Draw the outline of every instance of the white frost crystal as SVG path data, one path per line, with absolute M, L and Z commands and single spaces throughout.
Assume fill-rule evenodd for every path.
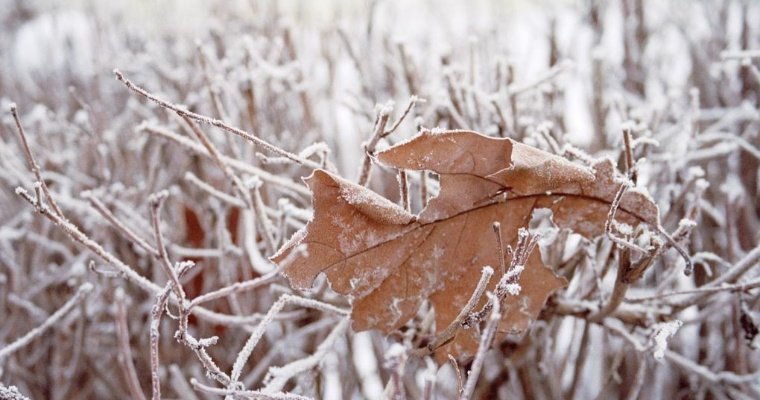
M 678 330 L 683 324 L 683 322 L 679 320 L 675 320 L 667 322 L 661 323 L 655 325 L 655 330 L 652 338 L 654 342 L 653 356 L 658 361 L 662 360 L 667 349 L 667 340 L 675 335 Z

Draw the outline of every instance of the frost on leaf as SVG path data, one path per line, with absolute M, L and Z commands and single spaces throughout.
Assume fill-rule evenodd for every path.
M 423 301 L 429 300 L 435 309 L 437 331 L 442 331 L 454 320 L 473 292 L 484 266 L 499 266 L 492 230 L 493 222 L 500 222 L 505 244 L 515 244 L 519 228 L 527 226 L 534 208 L 552 209 L 554 223 L 590 238 L 603 233 L 610 206 L 620 186 L 611 160 L 601 161 L 588 168 L 512 140 L 492 138 L 470 131 L 447 131 L 439 133 L 425 133 L 377 154 L 381 164 L 400 169 L 433 171 L 440 176 L 440 193 L 416 216 L 375 193 L 322 170 L 317 170 L 305 180 L 313 193 L 314 219 L 272 258 L 279 263 L 300 243 L 307 244 L 308 255 L 294 257 L 284 272 L 294 287 L 308 289 L 319 273 L 325 273 L 334 290 L 351 298 L 354 330 L 378 329 L 389 333 L 400 327 L 414 316 Z M 542 263 L 539 250 L 535 248 L 520 276 L 518 293 L 507 298 L 499 330 L 501 334 L 525 332 L 552 292 L 567 284 Z M 658 209 L 644 194 L 632 191 L 624 195 L 616 219 L 635 228 L 639 223 L 658 224 Z M 438 355 L 449 353 L 462 357 L 472 355 L 477 347 L 478 329 L 460 329 L 454 339 L 438 350 Z M 499 281 L 493 278 L 490 289 Z

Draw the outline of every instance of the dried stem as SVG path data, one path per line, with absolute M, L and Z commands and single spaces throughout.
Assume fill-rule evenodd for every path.
M 42 324 L 26 333 L 25 335 L 17 339 L 8 345 L 0 349 L 0 362 L 20 349 L 30 344 L 31 342 L 40 337 L 49 329 L 54 326 L 87 296 L 93 290 L 94 286 L 90 283 L 84 283 L 78 289 L 74 295 L 61 307 L 43 322 Z
M 115 294 L 116 310 L 115 317 L 117 337 L 119 344 L 119 355 L 117 359 L 127 384 L 128 389 L 132 398 L 139 400 L 145 400 L 146 398 L 143 392 L 134 366 L 129 334 L 126 306 L 126 296 L 122 288 L 118 288 Z
M 449 342 L 453 339 L 457 331 L 463 327 L 465 320 L 478 303 L 485 292 L 490 279 L 494 275 L 494 270 L 489 266 L 483 267 L 480 279 L 477 285 L 465 306 L 460 311 L 456 318 L 442 331 L 431 340 L 425 348 L 415 349 L 411 354 L 419 357 L 431 354 L 439 348 Z
M 242 398 L 262 400 L 312 400 L 308 397 L 289 393 L 265 393 L 261 391 L 217 388 L 211 387 L 200 383 L 195 378 L 191 378 L 190 382 L 195 389 L 207 393 L 226 396 L 231 396 L 234 398 Z
M 176 272 L 169 259 L 160 225 L 159 214 L 165 200 L 169 195 L 168 191 L 161 191 L 150 196 L 148 200 L 150 206 L 151 216 L 151 220 L 154 232 L 159 261 L 163 268 L 172 286 L 172 290 L 181 304 L 185 301 L 185 294 Z M 185 308 L 180 306 L 180 309 Z
M 227 124 L 217 119 L 211 118 L 194 113 L 174 104 L 161 99 L 153 95 L 144 89 L 137 86 L 129 80 L 125 78 L 119 70 L 113 70 L 117 79 L 122 82 L 131 90 L 165 108 L 173 111 L 182 117 L 186 117 L 196 121 L 217 127 L 246 139 L 253 143 L 274 153 L 287 158 L 299 164 L 309 168 L 316 169 L 320 168 L 319 164 L 309 160 L 301 158 L 297 155 L 284 150 L 269 143 L 260 138 L 240 129 Z
M 15 122 L 19 139 L 22 145 L 25 157 L 29 166 L 41 188 L 41 189 L 45 196 L 46 200 L 50 205 L 56 215 L 60 216 L 64 215 L 50 193 L 46 183 L 41 174 L 41 170 L 34 157 L 29 147 L 25 133 L 18 113 L 16 104 L 12 103 L 10 106 L 10 110 Z
M 16 193 L 32 205 L 39 212 L 50 220 L 56 225 L 65 231 L 68 236 L 75 241 L 83 245 L 106 262 L 114 267 L 120 272 L 143 289 L 151 293 L 157 293 L 161 290 L 159 286 L 140 275 L 131 268 L 84 234 L 74 225 L 60 215 L 49 212 L 47 207 L 40 203 L 25 190 L 20 187 L 16 189 Z
M 382 137 L 390 117 L 390 107 L 381 107 L 378 112 L 375 122 L 373 133 L 369 141 L 363 145 L 364 151 L 364 156 L 359 176 L 358 184 L 362 186 L 367 186 L 369 182 L 372 164 L 372 157 L 376 147 Z
M 500 306 L 502 304 L 507 295 L 517 295 L 521 291 L 518 281 L 531 253 L 537 244 L 539 236 L 535 234 L 529 233 L 525 228 L 520 228 L 518 232 L 518 242 L 515 249 L 511 251 L 511 255 L 510 266 L 502 276 L 496 286 L 494 296 L 490 297 L 489 300 L 480 311 L 471 313 L 467 316 L 462 324 L 465 327 L 471 327 L 476 325 L 486 318 L 491 312 L 494 306 L 493 301 L 498 301 Z M 500 225 L 497 221 L 493 226 L 498 242 L 502 247 L 501 240 Z M 499 249 L 500 254 L 504 254 L 503 250 Z
M 400 201 L 401 205 L 408 213 L 411 209 L 409 191 L 409 186 L 407 174 L 406 170 L 398 170 L 398 177 L 400 197 Z
M 481 371 L 484 363 L 486 354 L 492 343 L 495 337 L 496 331 L 501 320 L 500 305 L 501 301 L 492 295 L 488 302 L 493 305 L 490 316 L 481 337 L 478 348 L 462 392 L 459 398 L 463 400 L 471 399 L 474 392 Z
M 221 160 L 226 164 L 235 169 L 242 172 L 257 176 L 264 181 L 273 183 L 275 187 L 279 187 L 308 197 L 311 193 L 304 185 L 296 183 L 289 179 L 273 174 L 242 161 L 220 155 Z M 162 128 L 148 125 L 143 125 L 138 129 L 166 138 L 183 146 L 201 155 L 211 158 L 211 156 L 207 149 L 189 139 Z
M 349 311 L 325 303 L 288 294 L 285 294 L 271 307 L 264 318 L 252 333 L 239 353 L 233 365 L 232 371 L 230 375 L 232 384 L 238 383 L 243 368 L 254 348 L 264 334 L 266 328 L 273 320 L 275 315 L 279 313 L 285 306 L 290 304 L 345 316 L 349 314 Z
M 87 191 L 87 192 L 82 193 L 82 197 L 86 198 L 95 209 L 109 222 L 131 241 L 153 256 L 158 257 L 160 256 L 159 251 L 122 222 L 96 197 L 91 192 Z
M 158 295 L 151 312 L 150 327 L 150 360 L 151 370 L 152 392 L 152 400 L 161 400 L 161 395 L 159 369 L 159 335 L 160 323 L 163 311 L 166 307 L 171 291 L 171 285 L 167 284 L 163 291 Z
M 630 125 L 623 130 L 624 145 L 625 151 L 625 169 L 626 175 L 631 182 L 635 185 L 637 182 L 638 175 L 637 173 L 636 166 L 633 155 L 632 140 L 632 134 Z
M 250 194 L 240 179 L 232 170 L 228 164 L 223 159 L 219 152 L 208 137 L 191 118 L 183 115 L 182 117 L 196 137 L 202 144 L 217 166 L 219 167 L 236 190 L 241 200 L 246 204 L 247 208 L 252 208 L 252 202 Z

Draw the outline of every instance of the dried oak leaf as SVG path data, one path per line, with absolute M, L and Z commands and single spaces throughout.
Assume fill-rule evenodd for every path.
M 435 309 L 436 331 L 442 331 L 454 320 L 473 292 L 484 266 L 500 266 L 491 224 L 500 222 L 505 243 L 516 243 L 518 229 L 527 225 L 535 208 L 552 209 L 554 223 L 590 238 L 602 234 L 610 207 L 620 186 L 611 160 L 604 160 L 589 168 L 509 139 L 490 138 L 472 131 L 446 131 L 441 133 L 425 132 L 407 142 L 398 144 L 378 154 L 376 159 L 382 164 L 399 169 L 432 171 L 440 175 L 440 193 L 416 216 L 375 193 L 322 170 L 317 170 L 305 180 L 313 193 L 314 218 L 273 256 L 273 261 L 282 262 L 299 243 L 307 246 L 307 255 L 295 255 L 284 271 L 292 286 L 302 289 L 309 288 L 319 273 L 325 273 L 334 291 L 351 297 L 354 330 L 378 329 L 387 333 L 398 329 L 415 315 L 423 301 L 429 300 Z M 531 255 L 519 280 L 522 290 L 518 296 L 508 296 L 499 330 L 501 334 L 524 332 L 540 311 L 549 295 L 567 283 L 543 264 L 537 248 Z M 633 226 L 641 222 L 658 225 L 657 206 L 644 194 L 630 190 L 623 196 L 616 219 Z M 460 357 L 472 355 L 477 348 L 478 334 L 476 329 L 460 329 L 454 339 L 438 350 L 438 355 L 449 353 Z M 497 271 L 493 286 L 504 271 Z

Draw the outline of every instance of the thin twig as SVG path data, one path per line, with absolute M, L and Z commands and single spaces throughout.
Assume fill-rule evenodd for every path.
M 150 254 L 154 256 L 158 257 L 159 253 L 157 249 L 151 245 L 144 239 L 118 219 L 101 201 L 90 192 L 88 191 L 82 193 L 82 197 L 86 198 L 95 209 L 109 222 L 130 240 Z
M 239 353 L 233 365 L 230 377 L 233 384 L 237 383 L 242 373 L 242 370 L 256 345 L 264 334 L 265 330 L 279 312 L 287 305 L 292 304 L 297 306 L 315 309 L 344 316 L 348 315 L 349 311 L 337 307 L 329 304 L 288 294 L 284 294 L 279 299 L 269 310 L 264 318 L 259 324 L 254 332 L 252 333 Z
M 15 192 L 36 208 L 35 209 L 46 217 L 63 230 L 73 240 L 83 245 L 99 257 L 117 269 L 117 270 L 139 286 L 150 293 L 157 293 L 161 291 L 160 287 L 139 274 L 130 267 L 88 237 L 83 233 L 74 225 L 59 215 L 49 212 L 46 206 L 38 203 L 36 199 L 29 194 L 25 189 L 18 187 Z
M 201 304 L 218 299 L 226 297 L 230 295 L 254 289 L 270 283 L 278 279 L 282 268 L 278 266 L 278 268 L 264 275 L 257 278 L 242 282 L 237 282 L 233 284 L 204 294 L 194 298 L 188 305 L 188 309 L 191 309 Z
M 750 270 L 760 263 L 760 245 L 758 245 L 725 273 L 700 289 L 721 288 L 724 284 L 734 282 Z M 674 304 L 672 306 L 679 310 L 694 305 L 701 304 L 711 293 L 707 291 L 704 291 Z
M 145 400 L 146 398 L 143 392 L 134 366 L 132 352 L 130 344 L 126 305 L 126 296 L 123 289 L 119 287 L 115 294 L 116 311 L 115 315 L 116 329 L 119 346 L 119 350 L 118 363 L 126 381 L 129 392 L 133 399 L 141 400 Z
M 406 107 L 402 113 L 392 125 L 389 129 L 385 130 L 382 134 L 382 139 L 390 135 L 396 130 L 409 114 L 418 102 L 423 100 L 418 98 L 416 95 L 412 95 Z
M 628 178 L 632 181 L 634 185 L 637 183 L 637 179 L 638 175 L 637 173 L 636 166 L 633 155 L 632 140 L 632 134 L 630 126 L 626 126 L 623 131 L 623 135 L 625 152 L 625 162 L 626 174 Z
M 137 86 L 129 80 L 117 69 L 113 71 L 117 79 L 125 84 L 131 90 L 165 108 L 173 111 L 180 116 L 190 118 L 199 122 L 215 126 L 219 128 L 244 138 L 274 153 L 287 158 L 299 164 L 309 168 L 316 169 L 320 168 L 319 164 L 309 160 L 301 158 L 297 155 L 284 150 L 269 143 L 260 138 L 240 129 L 227 124 L 217 119 L 211 118 L 194 113 L 179 106 L 159 98 L 153 95 L 144 89 Z
M 17 339 L 8 345 L 0 349 L 0 362 L 15 352 L 31 343 L 31 342 L 44 334 L 49 329 L 54 326 L 93 290 L 94 286 L 89 282 L 81 285 L 77 291 L 66 303 L 43 322 L 42 324 L 26 333 L 25 335 Z
M 313 353 L 306 357 L 292 362 L 281 367 L 270 367 L 269 371 L 264 379 L 265 385 L 264 391 L 269 393 L 282 391 L 288 380 L 317 366 L 324 357 L 327 352 L 333 349 L 338 338 L 344 335 L 350 321 L 350 318 L 343 318 L 335 326 L 327 337 L 316 349 Z
M 486 354 L 492 343 L 495 337 L 496 331 L 501 320 L 500 306 L 500 302 L 492 295 L 489 303 L 493 305 L 488 321 L 482 334 L 481 339 L 466 382 L 462 393 L 459 398 L 463 400 L 471 399 L 473 394 L 482 368 L 484 363 Z
M 282 188 L 308 197 L 312 194 L 305 185 L 293 182 L 292 180 L 273 174 L 242 161 L 222 155 L 219 158 L 226 164 L 239 171 L 260 177 L 262 180 L 273 183 L 275 187 Z M 191 150 L 196 153 L 210 158 L 211 156 L 203 146 L 189 139 L 178 134 L 159 127 L 148 125 L 142 125 L 137 129 L 149 133 L 163 137 L 179 144 Z
M 233 398 L 244 398 L 262 400 L 311 400 L 311 398 L 305 396 L 289 393 L 265 393 L 260 391 L 250 390 L 243 390 L 219 388 L 210 387 L 199 382 L 194 378 L 191 378 L 190 382 L 195 389 L 207 393 L 226 396 L 233 396 Z
M 196 137 L 205 148 L 217 166 L 219 167 L 236 190 L 241 199 L 246 204 L 248 208 L 252 208 L 252 202 L 249 191 L 248 191 L 239 177 L 235 174 L 227 163 L 223 160 L 221 155 L 208 137 L 198 126 L 193 120 L 186 116 L 182 116 L 182 117 Z
M 494 306 L 493 301 L 498 301 L 500 305 L 508 295 L 518 295 L 521 289 L 518 282 L 530 255 L 538 242 L 539 235 L 531 233 L 522 227 L 518 231 L 518 241 L 515 249 L 511 251 L 510 268 L 502 267 L 507 270 L 503 274 L 496 286 L 494 294 L 479 312 L 470 313 L 461 324 L 465 327 L 472 327 L 484 320 L 491 312 Z M 493 228 L 496 234 L 499 251 L 503 255 L 503 244 L 501 244 L 501 237 L 500 224 L 494 221 Z
M 432 353 L 440 347 L 450 341 L 454 336 L 457 330 L 461 329 L 466 317 L 469 315 L 481 299 L 494 272 L 493 268 L 489 266 L 483 267 L 480 279 L 468 301 L 460 311 L 456 318 L 427 345 L 423 348 L 413 350 L 411 354 L 415 356 L 424 356 Z
M 400 197 L 400 202 L 402 207 L 408 212 L 409 212 L 411 208 L 410 204 L 409 187 L 407 172 L 404 170 L 398 170 L 398 177 Z
M 159 215 L 163 204 L 169 194 L 166 190 L 152 194 L 148 200 L 150 206 L 151 216 L 151 220 L 154 232 L 159 261 L 163 268 L 172 286 L 173 291 L 182 305 L 185 299 L 185 294 L 176 272 L 169 259 L 160 225 Z M 180 309 L 185 308 L 180 306 Z
M 382 138 L 385 131 L 385 128 L 390 118 L 391 106 L 387 105 L 379 108 L 375 123 L 373 133 L 369 141 L 363 145 L 364 152 L 364 156 L 361 167 L 358 182 L 359 186 L 367 186 L 369 182 L 372 164 L 372 157 L 374 154 L 376 146 Z
M 18 136 L 23 148 L 25 157 L 29 166 L 41 188 L 48 203 L 49 203 L 55 214 L 62 217 L 63 213 L 50 193 L 48 188 L 41 174 L 41 170 L 34 157 L 29 147 L 24 129 L 17 111 L 17 107 L 15 103 L 11 103 L 10 107 L 10 111 L 14 119 L 16 125 Z
M 150 359 L 151 371 L 152 393 L 152 400 L 161 400 L 161 395 L 159 369 L 159 331 L 161 318 L 171 292 L 171 284 L 167 284 L 162 292 L 158 295 L 151 312 L 150 327 Z

